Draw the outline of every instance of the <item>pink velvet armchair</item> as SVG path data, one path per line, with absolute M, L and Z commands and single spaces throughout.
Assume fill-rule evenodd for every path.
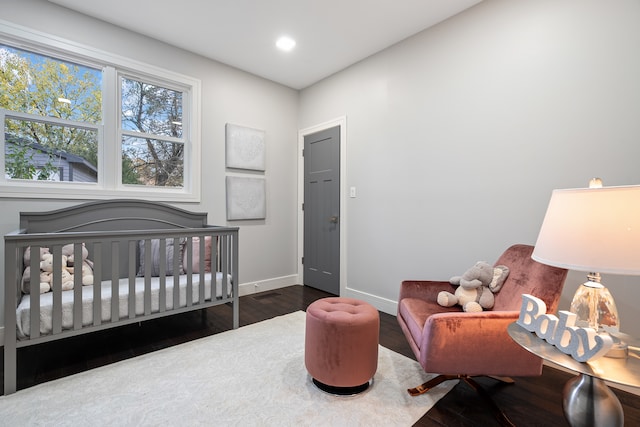
M 402 282 L 398 304 L 398 321 L 418 361 L 426 372 L 440 375 L 426 383 L 408 390 L 411 395 L 421 394 L 438 384 L 449 379 L 461 379 L 487 398 L 477 383 L 469 377 L 476 376 L 488 376 L 511 382 L 510 376 L 536 376 L 542 374 L 542 359 L 525 350 L 511 339 L 507 332 L 507 326 L 517 320 L 522 302 L 521 294 L 528 293 L 541 299 L 547 304 L 547 312 L 552 313 L 556 311 L 566 276 L 567 270 L 548 266 L 535 261 L 530 257 L 534 246 L 524 245 L 515 245 L 508 248 L 494 264 L 509 266 L 510 273 L 501 290 L 495 294 L 495 303 L 492 310 L 477 313 L 463 312 L 459 306 L 444 307 L 437 304 L 437 294 L 443 290 L 454 293 L 455 289 L 449 282 L 408 280 Z

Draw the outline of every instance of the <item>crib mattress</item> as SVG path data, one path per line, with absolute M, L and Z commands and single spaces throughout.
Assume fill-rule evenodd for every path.
M 46 335 L 51 334 L 53 327 L 53 293 L 49 292 L 40 295 L 40 335 Z M 30 295 L 23 295 L 17 309 L 17 335 L 19 339 L 28 338 L 30 333 Z M 72 329 L 74 324 L 73 311 L 74 290 L 62 291 L 62 329 Z M 88 326 L 93 324 L 93 286 L 82 286 L 82 326 Z M 119 302 L 119 318 L 128 318 L 129 306 L 129 278 L 124 278 L 119 280 L 118 298 Z M 101 285 L 101 322 L 107 322 L 111 320 L 111 281 L 104 281 Z M 145 286 L 143 277 L 137 277 L 135 281 L 135 315 L 144 315 L 144 292 Z M 160 288 L 160 277 L 151 277 L 151 313 L 159 312 Z M 169 275 L 166 279 L 166 310 L 174 309 L 174 279 Z M 178 307 L 186 307 L 187 295 L 187 275 L 179 275 L 179 300 Z M 200 274 L 192 274 L 192 289 L 193 303 L 199 302 Z M 211 300 L 211 279 L 212 273 L 204 273 L 205 300 Z M 222 282 L 223 274 L 219 271 L 216 275 L 216 288 L 214 298 L 222 297 Z M 231 276 L 227 277 L 228 297 L 231 293 Z

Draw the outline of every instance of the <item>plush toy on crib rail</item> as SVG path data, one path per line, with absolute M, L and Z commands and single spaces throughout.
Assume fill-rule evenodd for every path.
M 447 307 L 453 306 L 457 304 L 461 306 L 465 312 L 479 312 L 493 308 L 495 299 L 493 294 L 498 292 L 501 288 L 509 274 L 508 267 L 501 265 L 494 267 L 485 262 L 478 262 L 461 276 L 455 276 L 450 279 L 450 283 L 458 287 L 453 294 L 444 290 L 438 294 L 437 301 L 439 305 Z

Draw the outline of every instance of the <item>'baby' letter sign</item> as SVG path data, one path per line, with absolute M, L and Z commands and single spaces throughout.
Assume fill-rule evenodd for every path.
M 528 294 L 523 294 L 522 306 L 517 324 L 531 332 L 535 332 L 537 336 L 555 346 L 563 352 L 570 355 L 579 362 L 586 362 L 604 356 L 613 344 L 612 338 L 606 334 L 599 334 L 592 328 L 575 327 L 576 314 L 566 311 L 559 311 L 557 316 L 546 313 L 546 304 L 540 299 Z

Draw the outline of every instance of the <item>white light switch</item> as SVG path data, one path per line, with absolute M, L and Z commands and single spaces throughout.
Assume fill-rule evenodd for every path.
M 356 187 L 352 187 L 354 186 L 350 187 L 350 197 L 352 198 L 356 198 Z

